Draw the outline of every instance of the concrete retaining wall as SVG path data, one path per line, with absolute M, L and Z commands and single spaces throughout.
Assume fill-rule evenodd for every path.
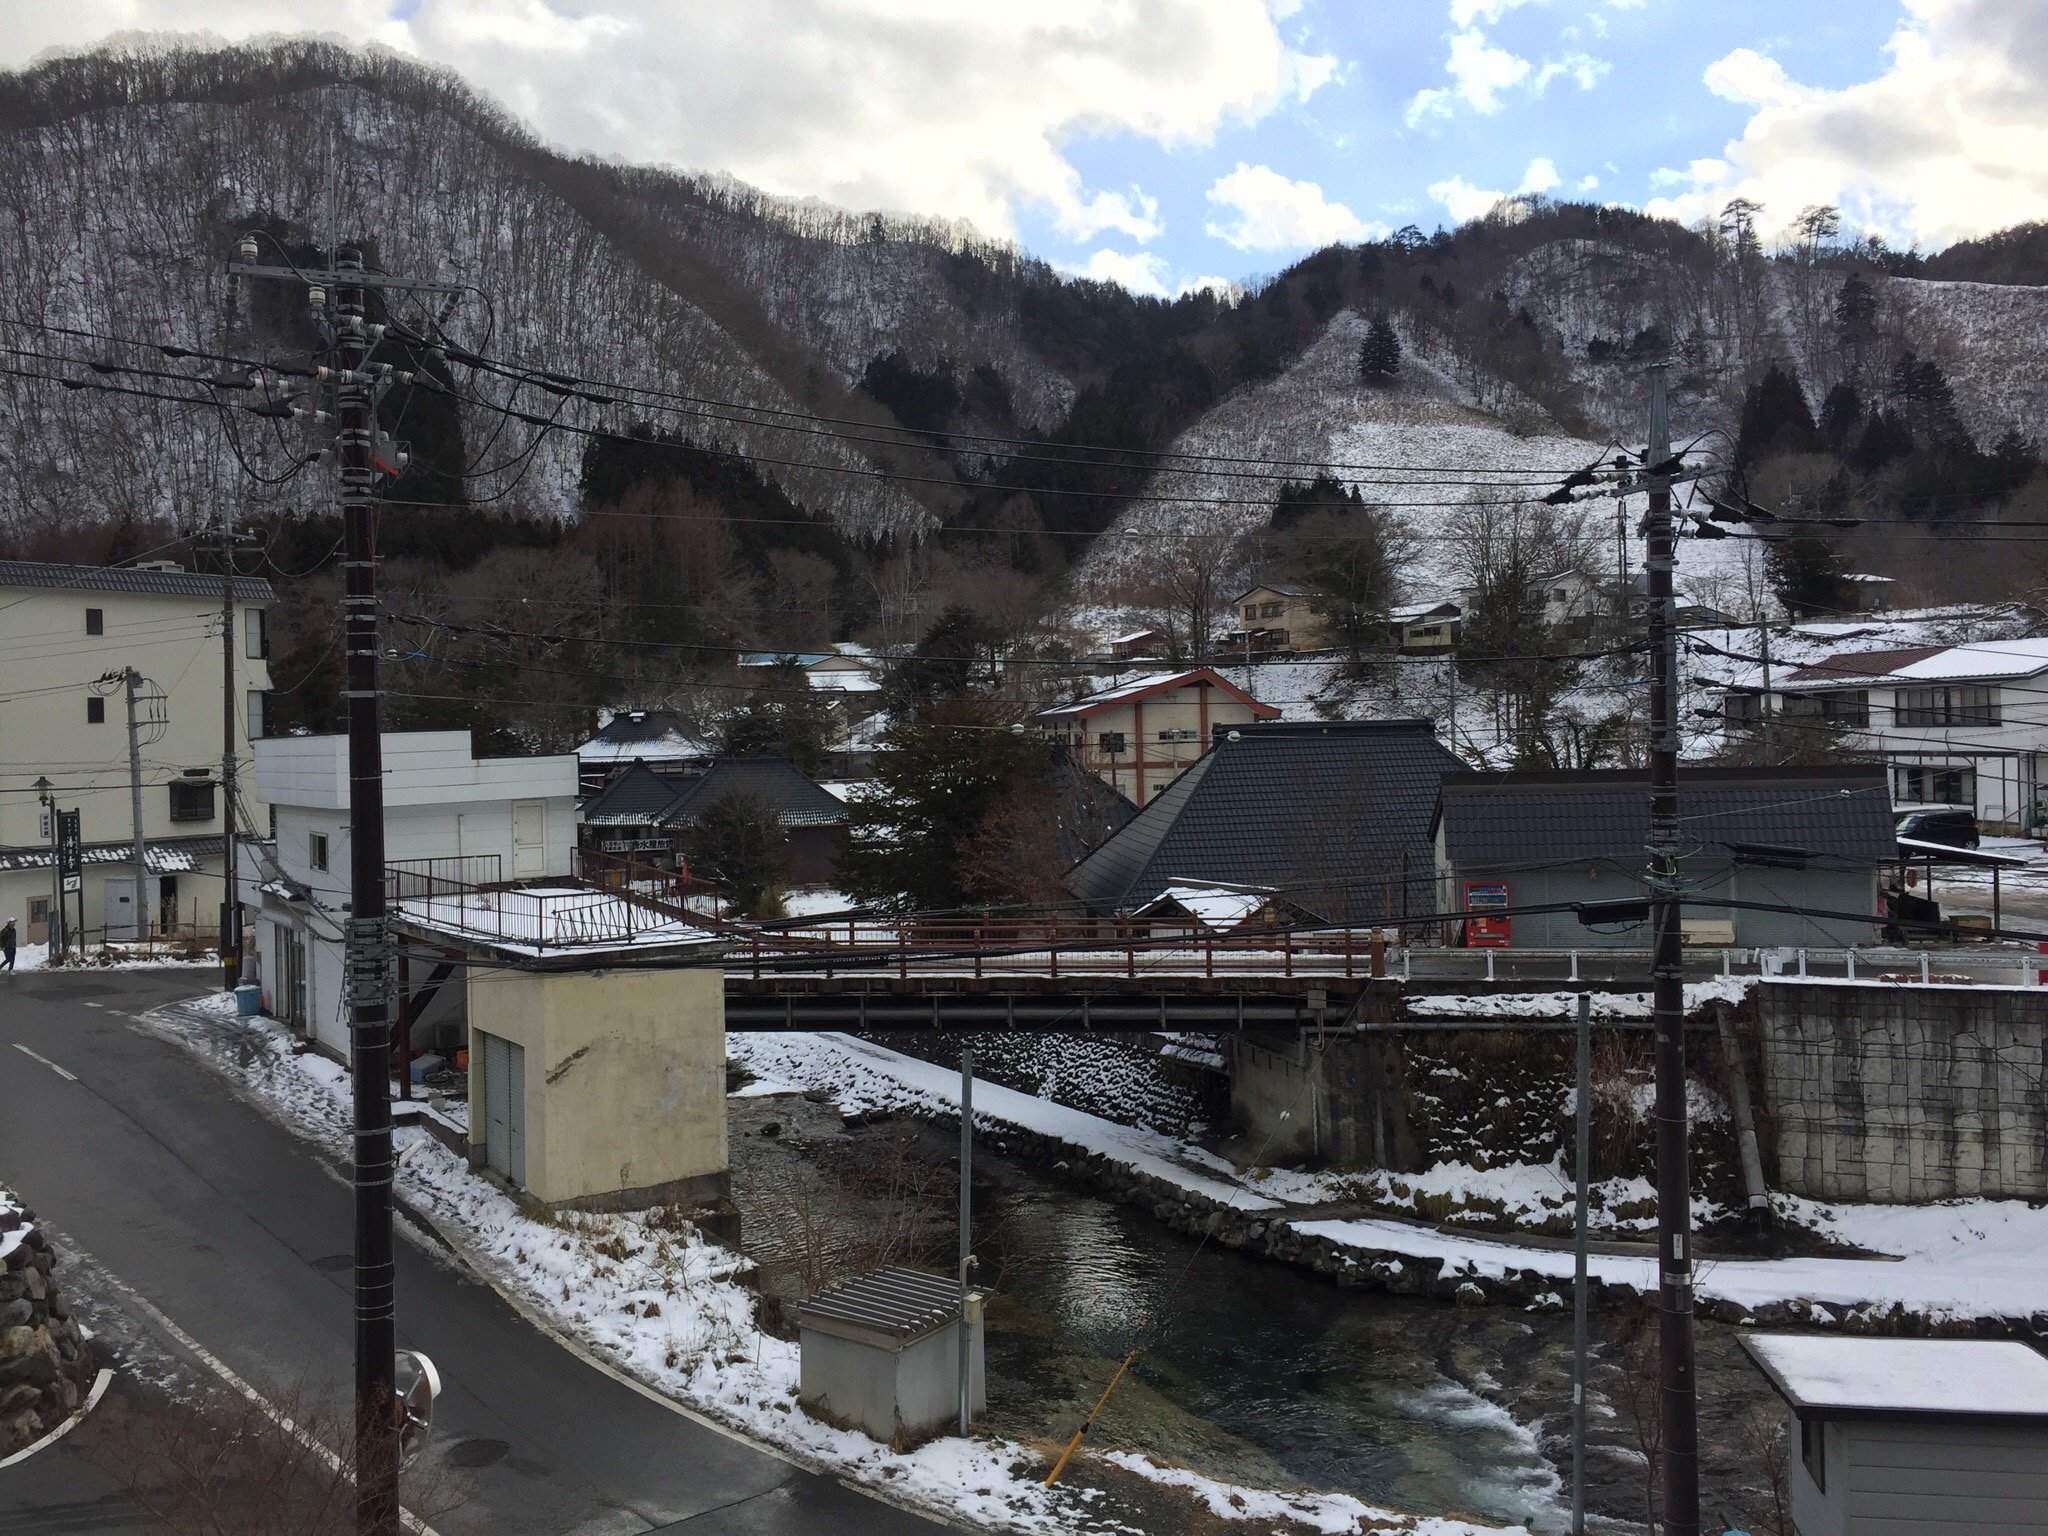
M 1777 1163 L 1776 1187 L 1816 1199 L 1918 1202 L 1961 1196 L 2048 1199 L 2048 991 L 2018 988 L 1822 983 L 1770 979 L 1754 990 L 1760 1046 L 1757 1065 Z

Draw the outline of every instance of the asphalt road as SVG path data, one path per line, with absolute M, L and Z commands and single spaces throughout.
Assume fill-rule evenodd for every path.
M 122 1304 L 122 1285 L 145 1298 L 187 1336 L 260 1389 L 305 1402 L 341 1402 L 351 1380 L 350 1193 L 314 1153 L 182 1050 L 134 1025 L 131 1016 L 200 990 L 201 972 L 0 973 L 0 1177 L 99 1267 L 108 1283 L 87 1285 L 81 1316 Z M 417 1511 L 440 1533 L 629 1533 L 680 1530 L 699 1536 L 926 1536 L 944 1528 L 677 1413 L 581 1360 L 522 1318 L 487 1285 L 422 1238 L 398 1243 L 400 1344 L 428 1352 L 445 1378 L 427 1470 L 433 1507 Z M 79 1435 L 0 1477 L 0 1531 L 82 1529 L 80 1499 L 112 1496 L 85 1464 L 92 1437 Z M 15 1047 L 24 1046 L 75 1077 L 74 1082 Z

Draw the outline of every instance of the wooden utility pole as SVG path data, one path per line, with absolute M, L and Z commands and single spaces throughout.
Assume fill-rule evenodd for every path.
M 1649 429 L 1643 483 L 1648 492 L 1646 561 L 1651 655 L 1651 790 L 1648 885 L 1651 907 L 1659 1285 L 1658 1295 L 1663 1536 L 1699 1536 L 1699 1503 L 1693 1295 L 1678 816 L 1677 664 L 1674 583 L 1675 561 L 1666 365 L 1658 363 L 1650 369 Z
M 232 991 L 240 980 L 243 926 L 238 877 L 237 817 L 237 758 L 234 596 L 235 569 L 232 504 L 224 500 L 221 513 L 222 609 L 221 619 L 223 674 L 222 713 L 223 730 L 221 784 L 224 843 L 224 894 L 220 917 L 219 947 L 223 990 Z

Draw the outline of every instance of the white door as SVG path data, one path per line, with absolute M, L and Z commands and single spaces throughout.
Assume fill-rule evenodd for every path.
M 512 810 L 513 852 L 512 879 L 536 879 L 547 874 L 547 828 L 546 805 L 543 800 L 513 802 Z
M 138 932 L 137 921 L 136 884 L 131 873 L 111 874 L 104 884 L 104 939 L 110 942 L 135 940 L 147 936 Z
M 472 1034 L 483 1056 L 485 1149 L 487 1166 L 516 1188 L 524 1188 L 524 1084 L 523 1047 L 478 1030 Z

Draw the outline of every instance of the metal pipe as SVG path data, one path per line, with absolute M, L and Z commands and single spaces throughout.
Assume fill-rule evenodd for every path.
M 971 1339 L 967 1306 L 971 1259 L 972 1208 L 971 1181 L 973 1139 L 972 1126 L 973 1050 L 965 1043 L 961 1050 L 961 1083 L 959 1163 L 958 1265 L 960 1314 L 958 1360 L 958 1431 L 963 1438 L 971 1434 Z

